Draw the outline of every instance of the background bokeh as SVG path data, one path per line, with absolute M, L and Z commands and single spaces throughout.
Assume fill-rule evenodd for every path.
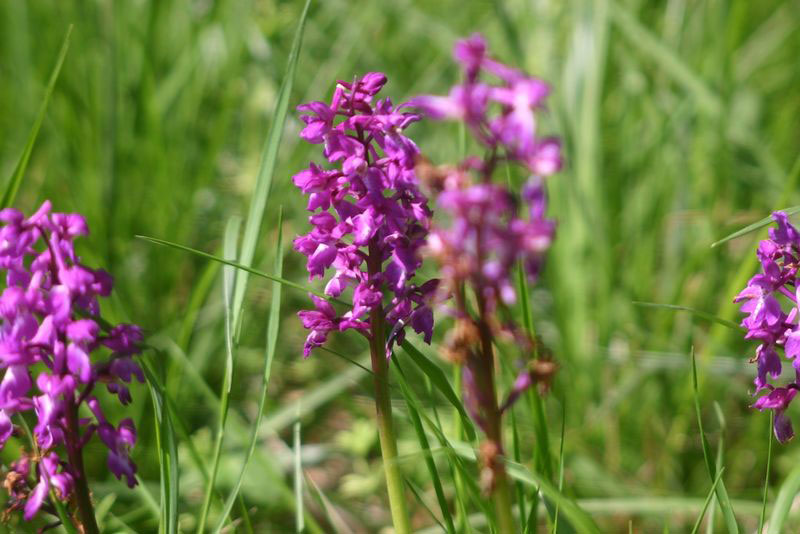
M 551 82 L 554 91 L 540 129 L 563 137 L 567 167 L 547 183 L 559 232 L 542 280 L 532 291 L 537 330 L 561 366 L 546 405 L 552 450 L 558 451 L 563 423 L 564 491 L 584 505 L 606 532 L 688 531 L 710 487 L 693 407 L 689 351 L 697 352 L 703 422 L 712 446 L 723 451 L 726 484 L 740 522 L 752 532 L 757 523 L 765 472 L 769 416 L 751 410 L 754 347 L 741 334 L 691 314 L 635 305 L 635 301 L 680 304 L 739 321 L 732 299 L 756 268 L 753 245 L 765 230 L 712 249 L 710 243 L 780 208 L 798 204 L 796 167 L 800 150 L 800 4 L 794 1 L 638 0 L 376 1 L 319 0 L 312 3 L 255 266 L 271 272 L 279 206 L 284 206 L 285 277 L 306 284 L 303 259 L 287 243 L 308 228 L 303 199 L 289 178 L 311 160 L 322 161 L 317 148 L 301 143 L 295 104 L 329 97 L 335 82 L 374 69 L 388 73 L 386 92 L 397 103 L 419 93 L 445 93 L 459 76 L 449 53 L 454 40 L 477 30 L 485 34 L 495 55 Z M 141 323 L 161 350 L 147 355 L 161 371 L 180 413 L 180 528 L 191 532 L 204 494 L 199 460 L 209 462 L 225 356 L 221 272 L 215 263 L 133 238 L 145 233 L 219 255 L 226 220 L 247 214 L 264 143 L 302 2 L 263 0 L 41 0 L 0 0 L 0 178 L 10 176 L 27 138 L 68 24 L 75 24 L 68 53 L 16 204 L 28 212 L 49 197 L 57 210 L 84 212 L 93 232 L 80 249 L 90 265 L 103 266 L 116 276 L 115 298 L 104 310 L 111 318 Z M 294 314 L 309 303 L 302 291 L 283 290 L 282 323 L 261 439 L 242 491 L 255 532 L 294 532 L 292 425 L 300 420 L 303 467 L 341 522 L 357 533 L 379 532 L 389 522 L 372 411 L 370 379 L 359 367 L 322 350 L 302 360 L 303 331 Z M 151 405 L 145 385 L 134 390 L 140 441 L 134 453 L 144 485 L 131 492 L 108 473 L 101 445 L 86 453 L 96 499 L 108 505 L 103 521 L 108 532 L 155 532 L 158 515 L 158 467 Z M 218 486 L 225 495 L 238 471 L 257 401 L 271 283 L 251 276 L 234 376 L 232 406 Z M 399 394 L 396 406 L 405 471 L 424 501 L 435 499 Z M 458 131 L 451 125 L 420 123 L 408 132 L 433 161 L 450 161 L 458 154 Z M 774 449 L 771 474 L 772 495 L 800 458 L 796 442 Z M 529 406 L 521 404 L 515 411 L 524 460 L 535 447 Z M 306 508 L 323 533 L 333 531 L 317 491 L 307 488 Z M 357 361 L 367 349 L 358 337 L 341 335 L 331 345 Z M 436 525 L 417 501 L 413 518 L 420 529 Z M 6 527 L 11 532 L 28 532 L 15 516 Z M 433 398 L 444 420 L 453 416 L 440 398 Z M 422 380 L 412 381 L 429 403 Z

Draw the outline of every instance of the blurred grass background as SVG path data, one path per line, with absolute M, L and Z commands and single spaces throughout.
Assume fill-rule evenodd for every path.
M 693 344 L 698 354 L 704 427 L 714 448 L 724 439 L 725 482 L 741 524 L 752 532 L 757 524 L 766 460 L 768 416 L 749 410 L 754 348 L 735 332 L 687 314 L 637 306 L 634 301 L 681 304 L 739 321 L 732 299 L 755 269 L 755 233 L 712 250 L 712 242 L 776 209 L 798 203 L 798 181 L 788 179 L 800 151 L 800 5 L 795 1 L 500 1 L 456 2 L 323 0 L 312 3 L 272 189 L 254 265 L 271 273 L 278 207 L 283 205 L 285 242 L 307 229 L 304 201 L 289 179 L 319 153 L 296 137 L 301 127 L 293 106 L 312 99 L 329 99 L 335 80 L 372 70 L 384 70 L 391 80 L 384 92 L 398 102 L 423 92 L 444 93 L 459 75 L 449 56 L 453 40 L 477 30 L 485 34 L 495 55 L 553 83 L 554 92 L 541 129 L 564 137 L 567 168 L 548 182 L 559 233 L 542 281 L 531 291 L 537 329 L 562 366 L 546 405 L 552 449 L 556 451 L 564 413 L 564 486 L 607 532 L 683 530 L 691 528 L 710 486 L 693 411 L 688 353 Z M 134 239 L 135 234 L 152 235 L 221 255 L 224 226 L 230 215 L 246 216 L 265 139 L 302 3 L 270 0 L 40 1 L 0 0 L 0 176 L 10 176 L 21 152 L 68 24 L 75 24 L 68 53 L 16 205 L 28 212 L 48 197 L 60 211 L 78 210 L 88 217 L 93 234 L 82 242 L 84 258 L 116 275 L 116 295 L 106 314 L 143 325 L 163 352 L 149 355 L 163 373 L 180 415 L 180 530 L 192 532 L 204 493 L 203 475 L 192 455 L 209 462 L 225 357 L 221 270 L 201 259 Z M 379 532 L 388 522 L 369 382 L 363 370 L 323 350 L 302 360 L 303 331 L 294 313 L 309 303 L 301 291 L 283 291 L 282 323 L 261 439 L 242 491 L 254 532 L 293 532 L 296 506 L 292 494 L 292 422 L 301 421 L 302 463 L 311 482 L 305 505 L 323 533 L 345 525 L 355 533 Z M 103 522 L 108 531 L 155 532 L 158 518 L 158 469 L 151 407 L 145 385 L 135 390 L 139 440 L 134 454 L 144 485 L 130 492 L 107 472 L 101 445 L 86 453 L 96 496 L 109 508 Z M 271 283 L 250 278 L 218 487 L 225 496 L 236 477 L 257 403 Z M 435 499 L 399 394 L 396 408 L 406 472 L 425 503 Z M 457 157 L 457 130 L 423 122 L 409 131 L 426 154 L 441 162 Z M 795 443 L 774 449 L 770 496 L 800 459 Z M 530 410 L 522 405 L 514 409 L 525 459 L 535 447 Z M 285 246 L 285 277 L 306 284 L 303 258 Z M 367 350 L 357 337 L 337 336 L 330 346 L 356 360 Z M 341 525 L 332 527 L 314 495 L 317 485 Z M 414 503 L 416 527 L 436 525 L 419 503 Z M 6 529 L 26 533 L 15 517 Z

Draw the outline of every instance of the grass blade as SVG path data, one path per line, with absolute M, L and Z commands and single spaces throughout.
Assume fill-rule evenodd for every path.
M 200 515 L 198 522 L 197 533 L 201 534 L 205 532 L 206 523 L 219 469 L 229 404 L 229 400 L 233 370 L 233 328 L 232 291 L 235 278 L 235 272 L 232 266 L 224 266 L 223 271 L 223 284 L 225 336 L 225 368 L 220 396 L 220 411 L 218 417 L 218 426 L 214 445 L 211 470 Z M 226 225 L 223 242 L 223 254 L 226 259 L 237 257 L 237 242 L 242 220 L 238 217 L 231 217 Z
M 534 428 L 536 440 L 535 459 L 535 465 L 548 479 L 552 481 L 552 458 L 549 443 L 549 433 L 545 416 L 542 397 L 535 388 L 530 388 L 526 395 L 529 401 L 530 408 L 534 416 Z M 528 334 L 532 339 L 536 339 L 536 335 L 530 301 L 528 283 L 523 266 L 519 265 L 517 269 L 518 281 L 518 290 L 520 297 L 520 303 L 525 327 Z M 538 358 L 538 343 L 534 343 L 534 358 Z M 537 524 L 531 525 L 535 529 Z M 531 512 L 535 514 L 535 509 Z
M 178 467 L 177 448 L 169 413 L 166 407 L 163 388 L 155 373 L 146 359 L 140 359 L 141 363 L 152 398 L 156 420 L 155 432 L 160 470 L 160 483 L 161 495 L 159 532 L 166 534 L 177 534 L 178 530 L 177 513 L 178 482 Z
M 336 509 L 334 504 L 328 499 L 322 491 L 312 479 L 306 475 L 307 485 L 313 490 L 312 495 L 315 496 L 317 501 L 324 512 L 327 520 L 333 528 L 335 534 L 354 534 L 352 530 L 342 516 Z
M 69 47 L 70 37 L 74 26 L 70 23 L 65 36 L 57 60 L 49 79 L 42 102 L 22 153 L 6 186 L 0 205 L 0 209 L 10 207 L 14 202 L 26 170 L 47 109 Z
M 711 244 L 712 248 L 734 239 L 758 230 L 765 226 L 769 225 L 773 220 L 771 215 L 770 215 L 735 232 Z M 781 196 L 780 206 L 785 200 L 794 190 L 793 186 L 800 176 L 800 155 L 795 162 L 786 178 L 785 182 L 787 187 Z M 800 206 L 795 206 L 780 210 L 788 215 L 792 215 L 800 212 Z
M 692 529 L 692 534 L 697 534 L 698 529 L 700 528 L 700 524 L 705 516 L 708 509 L 708 505 L 710 504 L 715 492 L 717 491 L 717 485 L 722 478 L 722 473 L 726 469 L 723 467 L 717 474 L 717 478 L 714 479 L 714 483 L 712 484 L 705 501 L 703 504 L 703 508 L 700 512 L 700 514 L 697 518 Z
M 771 215 L 770 215 L 735 232 L 711 244 L 712 248 L 716 247 L 729 241 L 743 236 L 756 231 L 768 225 L 774 221 Z M 795 207 L 786 208 L 780 211 L 784 212 L 788 215 L 792 215 L 800 212 L 800 206 L 793 206 Z
M 783 527 L 789 515 L 795 498 L 800 491 L 800 466 L 796 466 L 789 474 L 782 484 L 779 491 L 769 520 L 767 534 L 780 534 L 788 531 Z
M 774 412 L 770 411 L 770 423 L 768 427 L 768 440 L 767 463 L 765 472 L 765 476 L 763 496 L 762 507 L 759 519 L 759 525 L 758 532 L 759 534 L 763 532 L 763 527 L 766 515 L 766 510 L 768 498 L 769 484 L 769 477 L 771 466 L 771 461 L 773 438 L 772 440 L 774 421 Z
M 404 340 L 400 345 L 409 356 L 425 375 L 430 379 L 432 383 L 458 411 L 462 421 L 463 429 L 466 434 L 467 439 L 472 442 L 475 438 L 475 432 L 471 420 L 443 371 L 407 340 Z
M 709 475 L 712 481 L 716 479 L 716 475 L 717 469 L 711 451 L 710 446 L 703 429 L 698 390 L 698 386 L 695 354 L 693 347 L 691 352 L 692 370 L 692 380 L 695 408 L 702 444 L 703 453 Z M 724 518 L 728 532 L 732 534 L 738 534 L 739 531 L 730 501 L 723 481 L 721 479 L 716 487 L 715 494 Z
M 247 468 L 255 450 L 263 417 L 269 381 L 276 348 L 279 329 L 282 284 L 276 280 L 272 285 L 272 297 L 268 317 L 267 335 L 264 365 L 262 375 L 262 382 L 256 419 L 253 423 L 251 429 L 250 439 L 240 472 L 231 492 L 226 500 L 218 523 L 213 532 L 217 534 L 221 531 L 225 523 L 225 519 L 231 510 L 242 485 Z M 278 232 L 275 254 L 274 272 L 280 277 L 283 271 L 282 232 L 283 217 L 281 208 L 279 213 L 277 226 Z
M 727 319 L 721 318 L 709 313 L 689 307 L 678 305 L 655 303 L 647 302 L 633 301 L 633 304 L 642 307 L 659 308 L 668 310 L 679 311 L 685 311 L 704 319 L 727 327 L 739 331 L 743 329 L 736 323 Z
M 506 460 L 508 472 L 511 477 L 522 482 L 537 488 L 541 491 L 545 498 L 556 505 L 563 516 L 576 531 L 582 533 L 600 533 L 599 529 L 590 516 L 583 510 L 573 500 L 566 496 L 555 486 L 543 477 L 520 464 Z
M 135 237 L 149 242 L 181 250 L 192 254 L 246 271 L 250 273 L 273 281 L 294 289 L 313 294 L 329 301 L 345 305 L 349 304 L 332 298 L 319 291 L 315 290 L 285 279 L 279 276 L 270 274 L 233 261 L 227 260 L 211 254 L 179 244 L 157 238 L 140 235 L 136 235 Z
M 296 509 L 295 515 L 296 533 L 301 534 L 304 530 L 303 482 L 302 456 L 301 433 L 301 423 L 299 420 L 294 424 L 293 431 L 294 461 L 294 480 L 295 502 Z
M 416 400 L 407 382 L 401 366 L 397 358 L 393 358 L 392 362 L 396 371 L 395 375 L 400 385 L 401 391 L 407 403 L 408 414 L 416 433 L 421 448 L 424 454 L 424 459 L 434 487 L 434 489 L 442 516 L 446 524 L 446 530 L 448 534 L 455 534 L 456 530 L 444 492 L 443 488 L 436 464 L 430 453 L 430 446 L 420 418 Z
M 294 37 L 285 72 L 278 94 L 273 119 L 263 150 L 259 169 L 244 232 L 241 253 L 239 258 L 240 264 L 251 267 L 265 209 L 270 193 L 279 148 L 285 123 L 307 16 L 311 0 L 306 0 Z M 233 321 L 237 341 L 241 326 L 241 312 L 249 274 L 247 271 L 237 273 L 233 303 Z

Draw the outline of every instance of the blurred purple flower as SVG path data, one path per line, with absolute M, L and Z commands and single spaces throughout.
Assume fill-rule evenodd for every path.
M 307 209 L 314 213 L 308 218 L 313 227 L 310 232 L 295 239 L 294 248 L 306 256 L 309 279 L 324 278 L 328 268 L 335 270 L 325 287 L 325 295 L 338 299 L 347 289 L 352 289 L 352 309 L 339 316 L 326 299 L 312 297 L 316 309 L 298 312 L 304 327 L 310 330 L 304 348 L 304 356 L 308 357 L 312 349 L 323 344 L 331 331 L 353 329 L 369 335 L 371 327 L 369 315 L 374 309 L 382 309 L 393 334 L 387 347 L 388 356 L 393 340 L 402 339 L 405 325 L 409 324 L 429 342 L 434 322 L 427 302 L 432 293 L 425 284 L 418 286 L 411 281 L 420 265 L 418 253 L 427 236 L 431 213 L 426 199 L 419 191 L 414 168 L 419 151 L 414 143 L 401 133 L 406 127 L 420 118 L 419 114 L 403 110 L 404 105 L 393 107 L 389 98 L 372 102 L 387 80 L 385 74 L 372 72 L 350 83 L 341 81 L 336 86 L 331 103 L 313 102 L 299 106 L 298 110 L 307 113 L 301 117 L 306 126 L 299 136 L 311 143 L 324 145 L 323 156 L 336 167 L 327 171 L 314 163 L 293 177 L 294 184 L 309 196 Z
M 441 261 L 446 288 L 452 291 L 460 284 L 469 283 L 486 301 L 490 311 L 495 309 L 498 302 L 508 305 L 515 301 L 516 293 L 511 278 L 512 268 L 521 261 L 531 281 L 537 276 L 545 253 L 554 237 L 555 224 L 545 218 L 546 196 L 542 178 L 560 170 L 562 163 L 559 140 L 537 137 L 535 110 L 541 108 L 550 88 L 545 82 L 528 76 L 489 57 L 483 36 L 476 34 L 455 44 L 454 56 L 464 68 L 464 82 L 454 87 L 448 96 L 421 96 L 412 100 L 412 104 L 434 119 L 456 119 L 464 122 L 479 142 L 489 150 L 484 162 L 470 157 L 457 167 L 449 168 L 433 188 L 441 191 L 436 204 L 453 219 L 450 227 L 434 227 L 428 240 L 428 250 Z M 519 200 L 503 185 L 491 183 L 493 171 L 502 161 L 523 166 L 531 175 Z M 486 73 L 498 80 L 494 85 L 481 81 L 481 73 Z
M 510 319 L 509 309 L 517 300 L 515 270 L 520 265 L 530 281 L 536 280 L 555 233 L 555 222 L 546 218 L 547 202 L 544 178 L 560 170 L 562 163 L 560 140 L 539 135 L 537 112 L 542 109 L 550 88 L 546 83 L 494 59 L 489 55 L 484 38 L 476 34 L 455 44 L 453 56 L 463 69 L 463 80 L 445 96 L 425 95 L 414 98 L 410 104 L 430 118 L 462 121 L 483 149 L 484 157 L 469 156 L 457 165 L 436 167 L 424 160 L 418 162 L 418 172 L 422 181 L 438 194 L 437 207 L 448 217 L 447 221 L 432 228 L 426 242 L 425 252 L 437 259 L 440 266 L 442 294 L 453 295 L 453 309 L 448 310 L 457 322 L 445 342 L 444 355 L 462 366 L 463 398 L 468 411 L 489 439 L 487 451 L 502 455 L 501 416 L 532 385 L 547 385 L 557 366 L 535 350 L 536 341 Z M 518 342 L 523 353 L 529 350 L 532 354 L 504 401 L 498 407 L 493 346 L 499 335 Z M 493 174 L 502 165 L 521 167 L 528 177 L 519 195 L 510 188 L 506 178 L 495 183 Z M 492 472 L 504 479 L 502 464 L 489 457 L 484 461 Z M 468 287 L 475 296 L 474 305 L 468 305 Z
M 778 226 L 769 229 L 769 239 L 761 241 L 757 250 L 757 256 L 761 264 L 762 272 L 752 277 L 745 288 L 734 298 L 734 302 L 742 302 L 741 311 L 747 314 L 740 324 L 746 331 L 745 338 L 761 341 L 752 360 L 757 363 L 757 375 L 754 381 L 756 394 L 766 389 L 770 392 L 758 399 L 752 406 L 760 410 L 770 409 L 775 413 L 774 430 L 778 441 L 785 442 L 794 436 L 791 423 L 785 412 L 800 386 L 800 327 L 798 321 L 800 314 L 798 307 L 800 288 L 798 281 L 798 266 L 800 262 L 800 233 L 790 222 L 786 214 L 779 211 L 772 215 Z M 780 378 L 782 367 L 779 351 L 781 347 L 786 358 L 792 361 L 795 372 L 795 380 L 784 387 L 776 387 L 768 382 Z M 788 312 L 784 312 L 781 301 L 788 301 Z
M 119 478 L 126 476 L 128 485 L 133 487 L 135 467 L 128 457 L 128 450 L 136 442 L 132 423 L 128 418 L 116 428 L 108 423 L 93 392 L 100 381 L 125 404 L 131 400 L 127 385 L 134 378 L 144 381 L 141 369 L 130 357 L 140 352 L 142 334 L 138 326 L 122 324 L 105 331 L 100 325 L 98 298 L 110 295 L 113 282 L 109 274 L 83 265 L 73 249 L 75 237 L 88 235 L 88 227 L 82 215 L 50 213 L 51 205 L 48 200 L 29 218 L 13 208 L 0 211 L 0 267 L 6 272 L 6 287 L 0 295 L 0 368 L 5 370 L 0 386 L 0 448 L 14 434 L 11 416 L 30 410 L 38 418 L 32 434 L 43 456 L 22 459 L 11 466 L 6 485 L 11 494 L 11 505 L 24 508 L 24 516 L 27 521 L 36 515 L 52 488 L 57 499 L 69 500 L 76 478 L 82 476 L 70 462 L 60 457 L 75 458 L 96 430 L 110 450 L 108 464 L 111 471 Z M 96 419 L 77 418 L 82 402 L 90 407 Z M 106 347 L 106 358 L 91 357 L 102 347 Z

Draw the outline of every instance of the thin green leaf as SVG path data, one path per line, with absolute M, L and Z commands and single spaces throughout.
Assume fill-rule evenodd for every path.
M 436 464 L 429 452 L 430 452 L 430 446 L 421 421 L 416 400 L 407 382 L 398 358 L 393 358 L 392 361 L 397 372 L 394 373 L 407 404 L 408 414 L 414 428 L 420 447 L 425 454 L 425 462 L 432 481 L 442 517 L 447 526 L 446 531 L 450 534 L 454 534 L 456 530 L 443 488 Z
M 769 225 L 773 220 L 772 216 L 770 215 L 731 234 L 711 244 L 712 248 L 724 243 L 760 229 L 765 226 Z M 785 187 L 778 205 L 783 204 L 788 198 L 791 193 L 795 191 L 795 183 L 800 177 L 800 156 L 799 154 L 785 180 Z M 792 215 L 800 212 L 800 206 L 794 206 L 780 210 L 788 215 Z
M 564 473 L 564 449 L 565 439 L 566 417 L 566 398 L 562 404 L 562 422 L 560 442 L 559 455 L 558 491 L 563 491 Z M 558 533 L 558 523 L 560 508 L 559 504 L 557 502 L 554 516 L 553 525 L 553 532 Z
M 768 225 L 774 221 L 771 215 L 770 215 L 735 232 L 711 244 L 712 248 L 716 247 L 729 241 L 743 236 L 756 231 Z M 788 215 L 792 215 L 800 212 L 800 206 L 794 206 L 780 210 Z
M 146 359 L 140 359 L 148 386 L 150 390 L 156 418 L 155 432 L 160 470 L 160 484 L 161 496 L 159 533 L 177 534 L 178 461 L 176 444 L 169 413 L 165 406 L 164 391 L 162 386 L 155 373 Z
M 265 209 L 270 193 L 279 148 L 286 120 L 289 103 L 305 27 L 306 20 L 311 0 L 306 0 L 294 37 L 285 72 L 278 94 L 272 123 L 263 148 L 261 160 L 244 232 L 240 261 L 243 266 L 251 267 Z M 234 323 L 237 341 L 241 328 L 241 312 L 248 279 L 248 271 L 237 273 L 235 292 L 233 303 Z
M 225 520 L 231 510 L 242 485 L 247 468 L 255 450 L 258 441 L 259 431 L 262 422 L 267 394 L 279 331 L 282 284 L 277 280 L 272 283 L 272 297 L 268 317 L 266 340 L 265 359 L 262 374 L 262 382 L 258 405 L 257 416 L 251 427 L 250 439 L 240 472 L 231 492 L 226 500 L 219 520 L 213 532 L 218 534 L 224 526 Z M 278 232 L 275 254 L 274 272 L 280 277 L 283 271 L 283 245 L 282 236 L 283 212 L 282 207 L 279 211 L 277 226 Z
M 331 502 L 314 481 L 306 475 L 306 480 L 309 487 L 313 489 L 313 494 L 316 498 L 317 502 L 325 513 L 328 521 L 334 529 L 335 534 L 354 534 L 352 530 L 344 519 Z
M 460 415 L 464 431 L 468 440 L 472 442 L 475 438 L 475 431 L 471 421 L 466 411 L 445 375 L 441 369 L 421 352 L 412 345 L 408 340 L 404 340 L 400 345 L 425 375 L 430 379 L 432 383 L 458 411 Z
M 657 308 L 676 311 L 685 311 L 704 319 L 727 327 L 739 331 L 743 330 L 738 324 L 732 321 L 715 316 L 707 312 L 684 306 L 678 305 L 633 301 L 632 304 L 643 307 Z
M 7 184 L 0 203 L 0 209 L 10 207 L 14 202 L 29 162 L 37 137 L 45 116 L 46 112 L 69 47 L 70 37 L 74 26 L 70 23 L 65 36 L 57 60 L 49 79 L 42 102 L 22 153 Z
M 697 533 L 703 518 L 713 497 L 714 497 L 717 486 L 720 480 L 725 468 L 724 467 L 719 470 L 715 479 L 707 496 L 701 511 L 697 519 L 691 532 L 691 534 L 695 534 Z
M 303 488 L 302 452 L 301 437 L 301 422 L 298 420 L 293 427 L 294 469 L 295 512 L 296 533 L 301 534 L 305 529 L 304 523 Z
M 444 531 L 449 532 L 453 531 L 447 531 L 444 526 L 433 513 L 432 511 L 421 495 L 417 486 L 410 480 L 406 479 L 405 482 L 406 486 L 410 489 L 414 496 L 416 500 L 425 510 L 428 514 L 439 527 Z
M 553 480 L 552 471 L 552 457 L 549 442 L 549 433 L 542 399 L 536 388 L 530 388 L 526 394 L 534 419 L 534 431 L 537 445 L 534 454 L 534 464 L 549 480 Z M 528 283 L 523 265 L 519 264 L 517 270 L 518 279 L 517 283 L 525 329 L 532 339 L 536 339 L 536 334 L 529 295 Z M 538 358 L 538 343 L 534 343 L 534 358 Z M 534 520 L 532 527 L 535 531 L 537 526 Z M 534 500 L 539 500 L 537 495 Z
M 769 491 L 769 478 L 771 466 L 771 461 L 773 438 L 774 412 L 770 411 L 770 423 L 768 427 L 768 444 L 767 463 L 765 473 L 765 477 L 761 512 L 759 518 L 759 525 L 758 532 L 759 534 L 763 532 L 763 527 L 766 515 L 766 511 Z
M 590 516 L 583 510 L 573 500 L 566 496 L 547 480 L 537 473 L 531 471 L 523 465 L 506 460 L 507 469 L 510 476 L 539 489 L 545 498 L 556 504 L 564 518 L 580 533 L 600 533 L 599 529 Z
M 709 475 L 712 481 L 716 479 L 716 473 L 717 469 L 715 465 L 710 446 L 703 429 L 699 398 L 696 364 L 694 349 L 693 347 L 691 351 L 692 373 L 692 381 L 695 409 L 701 438 L 703 453 Z M 716 489 L 715 494 L 724 518 L 728 532 L 732 534 L 738 533 L 739 531 L 730 501 L 723 481 L 720 481 Z
M 219 469 L 228 411 L 234 359 L 232 293 L 235 276 L 235 272 L 232 266 L 224 266 L 223 271 L 223 289 L 225 340 L 225 367 L 220 395 L 220 411 L 218 415 L 217 431 L 212 456 L 212 463 L 209 481 L 206 485 L 206 489 L 203 503 L 198 521 L 197 533 L 201 534 L 205 532 L 208 515 Z M 237 242 L 242 220 L 238 217 L 231 217 L 226 225 L 223 242 L 223 254 L 225 259 L 235 258 L 237 254 Z
M 217 256 L 186 246 L 157 238 L 141 235 L 137 235 L 134 237 L 150 242 L 184 251 L 192 254 L 246 271 L 253 274 L 294 289 L 313 294 L 326 300 L 347 306 L 352 306 L 344 302 L 330 297 L 322 292 L 285 279 L 244 265 L 233 261 L 226 260 Z
M 796 465 L 792 470 L 781 485 L 768 523 L 768 529 L 767 534 L 781 534 L 788 531 L 784 526 L 790 512 L 796 496 L 800 493 L 800 465 Z

